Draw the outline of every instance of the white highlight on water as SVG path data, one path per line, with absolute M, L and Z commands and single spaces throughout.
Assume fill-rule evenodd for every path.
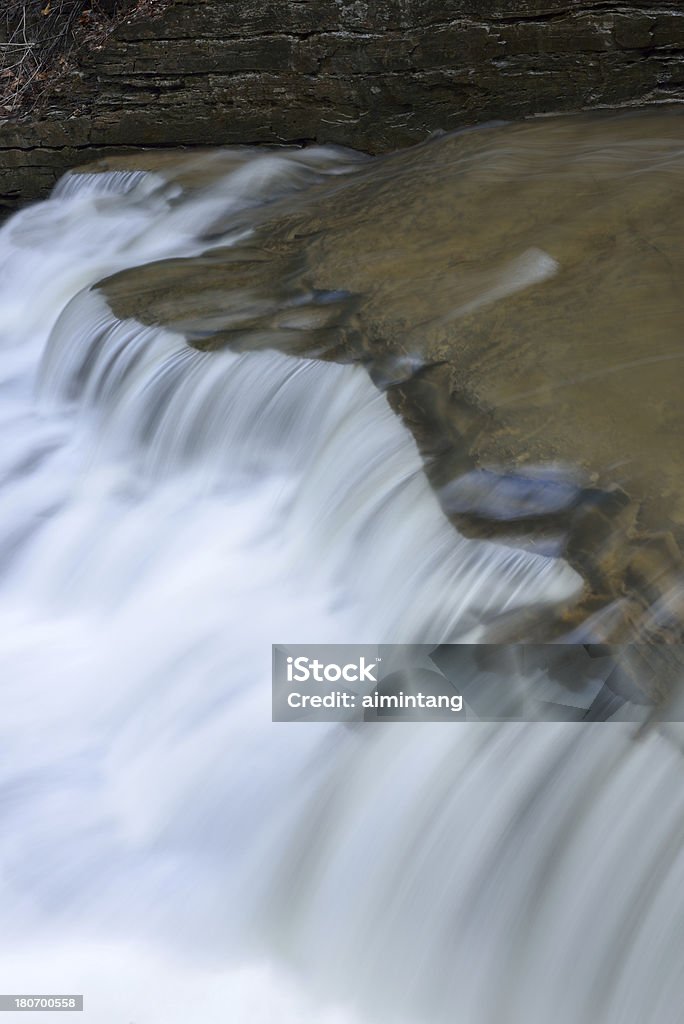
M 349 731 L 342 727 L 270 723 L 270 643 L 435 642 L 476 637 L 502 611 L 568 597 L 579 581 L 563 562 L 460 538 L 447 523 L 426 481 L 413 440 L 361 368 L 297 360 L 273 352 L 200 354 L 169 332 L 116 322 L 90 284 L 105 274 L 159 257 L 200 252 L 202 232 L 247 202 L 250 162 L 244 158 L 232 193 L 231 174 L 185 201 L 156 180 L 123 178 L 65 186 L 55 198 L 18 215 L 0 231 L 0 573 L 0 812 L 0 957 L 5 991 L 86 991 L 86 1021 L 339 1023 L 349 1012 L 381 1024 L 402 1019 L 480 1024 L 638 1024 L 675 1020 L 682 938 L 678 914 L 684 801 L 678 752 L 656 737 L 636 748 L 623 727 L 390 726 Z M 302 178 L 283 155 L 276 175 L 281 193 Z M 264 157 L 254 157 L 255 194 L 263 195 Z

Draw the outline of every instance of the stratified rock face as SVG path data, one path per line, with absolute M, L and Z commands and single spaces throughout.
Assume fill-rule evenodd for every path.
M 432 132 L 493 119 L 583 108 L 684 99 L 684 14 L 680 0 L 625 0 L 616 4 L 583 0 L 175 0 L 161 17 L 124 23 L 101 49 L 81 54 L 81 72 L 57 96 L 47 121 L 0 126 L 0 207 L 44 194 L 64 168 L 132 147 L 318 140 L 343 144 L 371 152 L 387 151 L 419 141 Z

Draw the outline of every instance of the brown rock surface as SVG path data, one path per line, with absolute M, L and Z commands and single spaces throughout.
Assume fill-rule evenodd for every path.
M 400 154 L 360 164 L 355 170 L 260 209 L 256 233 L 243 247 L 216 250 L 196 259 L 165 261 L 118 275 L 103 286 L 116 315 L 173 326 L 204 349 L 227 343 L 242 349 L 267 345 L 326 358 L 363 360 L 414 431 L 437 489 L 474 467 L 506 473 L 498 492 L 541 489 L 524 475 L 546 466 L 545 494 L 561 493 L 552 467 L 560 464 L 578 475 L 581 498 L 552 516 L 502 515 L 503 520 L 524 519 L 524 529 L 560 529 L 566 533 L 566 553 L 589 582 L 586 612 L 627 597 L 629 619 L 651 607 L 648 631 L 677 634 L 682 599 L 680 547 L 684 544 L 684 339 L 684 112 L 677 109 L 616 115 L 581 116 L 515 124 L 439 139 Z M 464 515 L 477 532 L 497 533 L 491 515 Z

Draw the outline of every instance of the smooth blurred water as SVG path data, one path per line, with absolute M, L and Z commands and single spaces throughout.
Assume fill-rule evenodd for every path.
M 675 1021 L 681 997 L 681 889 L 684 804 L 680 753 L 657 735 L 636 746 L 626 726 L 395 725 L 350 731 L 336 725 L 273 725 L 270 720 L 271 643 L 433 643 L 484 638 L 487 623 L 515 608 L 552 604 L 578 591 L 578 577 L 561 561 L 461 537 L 450 527 L 426 478 L 413 440 L 363 369 L 262 351 L 197 353 L 178 334 L 115 320 L 92 283 L 120 269 L 206 249 L 206 225 L 301 184 L 302 153 L 272 157 L 240 152 L 239 168 L 179 203 L 179 187 L 153 175 L 72 178 L 51 200 L 17 215 L 0 231 L 0 687 L 0 973 L 4 992 L 83 992 L 92 1022 L 340 1022 L 348 1013 L 383 1024 L 404 1019 L 472 1024 L 634 1024 Z M 323 174 L 338 171 L 333 152 L 305 158 Z

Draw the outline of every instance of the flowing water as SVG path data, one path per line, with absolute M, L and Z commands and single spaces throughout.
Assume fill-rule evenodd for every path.
M 130 268 L 241 245 L 268 203 L 366 167 L 359 158 L 327 149 L 273 153 L 237 150 L 210 158 L 203 187 L 188 191 L 161 170 L 69 176 L 49 200 L 14 216 L 0 231 L 0 681 L 3 713 L 0 719 L 0 987 L 6 992 L 85 992 L 87 1019 L 95 1024 L 412 1022 L 467 1024 L 673 1024 L 682 1006 L 684 763 L 672 739 L 653 732 L 637 743 L 628 724 L 396 725 L 376 728 L 270 722 L 270 643 L 428 643 L 480 641 L 503 615 L 566 605 L 577 599 L 583 582 L 558 553 L 463 537 L 445 517 L 412 436 L 362 365 L 323 361 L 262 346 L 249 351 L 197 351 L 178 330 L 114 317 L 95 282 Z

